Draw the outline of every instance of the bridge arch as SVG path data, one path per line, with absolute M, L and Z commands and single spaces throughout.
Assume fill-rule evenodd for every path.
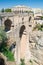
M 26 29 L 25 25 L 22 25 L 20 28 L 19 34 L 20 40 L 22 36 L 25 29 Z
M 6 32 L 10 30 L 11 28 L 12 21 L 10 19 L 6 19 L 4 22 L 5 30 Z
M 30 15 L 29 20 L 30 23 L 32 17 Z

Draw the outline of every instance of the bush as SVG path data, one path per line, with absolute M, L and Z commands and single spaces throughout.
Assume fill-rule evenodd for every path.
M 33 29 L 33 30 L 37 29 L 43 31 L 43 24 L 37 24 Z
M 19 65 L 25 65 L 24 59 L 19 60 L 21 61 L 21 64 Z
M 7 46 L 7 37 L 5 31 L 4 32 L 1 28 L 0 31 L 0 50 L 1 52 L 2 48 Z
M 15 61 L 14 56 L 10 50 L 9 52 L 9 50 L 6 46 L 3 50 L 3 54 L 6 56 L 8 61 L 14 61 L 14 59 Z
M 31 59 L 30 58 L 30 63 L 33 63 Z
M 9 61 L 14 61 L 14 56 L 10 50 L 9 52 L 9 49 L 7 47 L 7 38 L 6 33 L 3 29 L 2 31 L 2 27 L 0 30 L 0 52 L 4 54 L 7 58 Z
M 32 65 L 33 65 L 33 61 L 30 59 L 29 61 L 31 64 Z

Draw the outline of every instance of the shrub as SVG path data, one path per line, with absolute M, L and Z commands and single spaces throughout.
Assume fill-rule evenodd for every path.
M 14 57 L 13 53 L 10 51 L 9 50 L 7 47 L 3 49 L 3 54 L 6 56 L 8 61 L 14 61 L 15 60 Z
M 1 51 L 3 47 L 7 46 L 7 37 L 5 31 L 4 32 L 1 28 L 0 31 L 0 51 Z
M 19 65 L 25 65 L 24 59 L 19 60 L 21 61 L 21 64 Z
M 30 58 L 30 63 L 33 63 L 31 59 Z
M 4 30 L 0 29 L 0 52 L 4 54 L 6 56 L 9 61 L 14 61 L 14 56 L 10 50 L 9 52 L 9 49 L 7 47 L 7 39 L 6 32 Z
M 43 24 L 37 24 L 33 29 L 33 30 L 37 29 L 43 31 Z

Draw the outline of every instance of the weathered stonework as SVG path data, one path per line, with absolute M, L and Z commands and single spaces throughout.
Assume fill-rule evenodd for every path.
M 23 13 L 21 14 L 21 13 L 20 14 L 16 14 L 14 13 L 12 14 L 12 13 L 6 13 L 6 16 L 5 13 L 1 14 L 2 17 L 2 25 L 4 25 L 4 22 L 7 21 L 7 19 L 8 19 L 12 21 L 12 25 L 11 25 L 12 26 L 11 29 L 8 32 L 6 32 L 8 36 L 9 40 L 8 44 L 11 44 L 14 43 L 16 41 L 16 51 L 15 52 L 16 54 L 15 55 L 16 55 L 16 60 L 17 62 L 20 62 L 20 60 L 22 58 L 21 52 L 22 48 L 21 45 L 23 45 L 24 44 L 25 53 L 24 50 L 23 51 L 22 54 L 24 54 L 23 59 L 27 59 L 27 58 L 30 59 L 29 57 L 27 57 L 27 55 L 29 53 L 29 55 L 28 56 L 30 55 L 30 52 L 28 51 L 29 48 L 28 45 L 29 45 L 29 34 L 32 29 L 33 26 L 33 19 L 35 19 L 33 18 L 33 14 L 31 13 L 31 14 L 28 14 L 28 13 Z M 26 40 L 26 45 L 25 45 L 25 41 L 22 43 L 21 40 L 19 36 L 22 35 L 20 34 L 20 30 L 23 25 L 25 26 L 25 31 L 27 32 L 23 34 L 26 34 L 26 39 L 28 39 Z M 29 17 L 31 16 L 31 20 L 29 20 Z M 23 33 L 24 31 L 22 32 Z M 29 26 L 29 25 L 31 25 Z M 28 30 L 30 30 L 28 31 Z M 12 39 L 12 38 L 14 38 Z M 25 46 L 27 46 L 25 47 Z M 26 57 L 24 58 L 24 57 Z M 11 15 L 10 15 L 11 14 Z M 31 26 L 31 27 L 30 26 Z M 21 50 L 20 49 L 21 49 Z M 27 49 L 27 50 L 26 50 Z
M 16 41 L 16 47 L 14 48 L 12 52 L 16 52 L 14 53 L 15 60 L 18 65 L 20 63 L 20 59 L 25 59 L 25 63 L 27 63 L 30 59 L 35 59 L 36 60 L 36 57 L 38 56 L 37 54 L 37 52 L 41 51 L 40 49 L 38 49 L 39 48 L 39 45 L 36 44 L 39 43 L 38 40 L 36 39 L 37 36 L 39 37 L 38 34 L 41 35 L 39 34 L 41 31 L 39 31 L 39 33 L 37 31 L 32 31 L 34 26 L 35 26 L 34 17 L 32 12 L 31 13 L 29 12 L 29 13 L 27 13 L 23 11 L 23 12 L 19 11 L 19 13 L 11 12 L 11 13 L 2 13 L 0 15 L 2 17 L 1 24 L 1 25 L 6 27 L 4 24 L 5 22 L 10 21 L 13 23 L 10 25 L 10 28 L 8 28 L 5 30 L 7 34 L 7 37 L 8 37 L 9 41 L 8 41 L 8 45 L 11 46 L 13 43 L 15 44 Z M 42 59 L 43 54 L 41 55 L 41 60 L 43 61 Z M 39 62 L 41 63 L 42 62 L 37 60 Z M 40 53 L 38 53 L 40 57 Z M 43 36 L 43 34 L 42 35 Z M 30 10 L 29 10 L 30 11 Z M 24 13 L 23 13 L 24 12 Z M 7 25 L 7 24 L 6 24 Z M 8 24 L 9 25 L 9 24 Z M 38 49 L 38 50 L 37 49 Z M 39 58 L 39 57 L 38 57 Z

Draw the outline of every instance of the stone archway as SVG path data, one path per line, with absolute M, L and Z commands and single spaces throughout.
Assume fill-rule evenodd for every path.
M 20 59 L 25 59 L 25 61 L 26 63 L 29 59 L 30 61 L 31 54 L 29 48 L 29 43 L 28 39 L 29 41 L 28 37 L 28 33 L 27 35 L 28 31 L 27 32 L 28 28 L 28 25 L 27 27 L 25 23 L 24 25 L 20 25 L 19 27 L 19 31 L 17 26 L 17 32 L 16 37 L 17 35 L 16 40 L 17 40 L 16 43 L 16 50 L 15 57 L 18 65 L 20 63 Z
M 27 44 L 26 46 L 27 40 L 26 30 L 26 26 L 24 25 L 22 25 L 20 29 L 19 35 L 20 39 L 20 59 L 25 59 L 26 53 L 25 55 Z
M 10 30 L 11 28 L 12 21 L 10 19 L 6 19 L 8 20 L 5 20 L 4 24 L 5 26 L 5 30 L 6 32 Z
M 21 38 L 23 33 L 26 28 L 25 29 L 25 25 L 22 25 L 20 29 L 19 36 Z

